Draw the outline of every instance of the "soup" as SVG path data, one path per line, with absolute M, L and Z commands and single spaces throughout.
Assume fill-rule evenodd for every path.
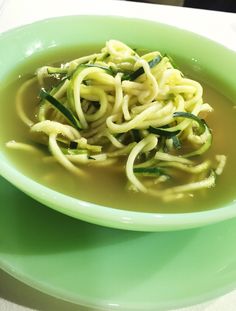
M 213 140 L 211 148 L 202 157 L 203 162 L 209 158 L 213 159 L 215 155 L 227 155 L 227 164 L 222 174 L 218 177 L 214 187 L 199 190 L 195 192 L 190 191 L 188 195 L 178 200 L 170 200 L 164 203 L 162 198 L 137 191 L 131 191 L 127 189 L 127 178 L 124 172 L 124 157 L 108 165 L 94 165 L 86 165 L 84 176 L 73 174 L 49 157 L 47 146 L 34 142 L 28 128 L 16 114 L 15 101 L 16 94 L 20 87 L 30 78 L 37 68 L 46 65 L 65 62 L 78 57 L 78 49 L 72 49 L 58 50 L 56 54 L 49 51 L 38 57 L 33 57 L 17 68 L 6 79 L 1 90 L 2 112 L 0 117 L 1 131 L 1 144 L 13 140 L 36 146 L 40 151 L 30 150 L 12 150 L 5 147 L 5 151 L 12 162 L 16 166 L 25 174 L 37 181 L 51 188 L 71 196 L 87 201 L 122 209 L 150 212 L 174 213 L 198 211 L 218 207 L 235 199 L 235 191 L 232 183 L 236 166 L 235 162 L 236 150 L 230 143 L 228 139 L 236 130 L 234 106 L 223 96 L 208 86 L 204 84 L 204 100 L 212 105 L 215 111 L 207 116 L 207 122 L 213 133 Z M 24 99 L 27 115 L 34 115 L 38 102 L 39 87 L 34 82 L 24 95 Z M 171 186 L 176 186 L 187 180 L 190 184 L 191 180 L 184 172 L 180 172 L 177 179 L 168 181 Z M 80 48 L 80 55 L 87 55 L 89 51 L 98 51 L 93 47 Z M 140 159 L 142 164 L 148 161 Z M 42 160 L 42 153 L 46 159 Z M 32 106 L 32 98 L 34 98 L 34 103 Z M 186 154 L 188 151 L 188 146 L 186 146 Z M 165 127 L 160 129 L 165 132 Z M 35 137 L 36 142 L 39 137 Z M 222 132 L 222 124 L 224 129 Z

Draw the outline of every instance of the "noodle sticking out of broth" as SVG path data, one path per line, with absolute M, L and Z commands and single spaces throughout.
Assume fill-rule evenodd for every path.
M 216 155 L 214 159 L 207 159 L 205 154 L 212 144 L 212 132 L 203 118 L 213 110 L 211 106 L 203 101 L 203 90 L 199 83 L 186 77 L 172 65 L 172 60 L 167 56 L 162 55 L 157 51 L 148 53 L 141 56 L 135 51 L 120 41 L 110 40 L 100 52 L 79 58 L 58 66 L 45 66 L 38 69 L 36 75 L 22 84 L 18 91 L 17 98 L 17 112 L 22 120 L 29 128 L 30 132 L 37 142 L 48 145 L 50 155 L 42 155 L 44 162 L 56 161 L 74 174 L 81 175 L 86 175 L 86 166 L 116 166 L 122 170 L 127 177 L 129 190 L 142 192 L 159 197 L 164 200 L 169 201 L 191 195 L 194 190 L 209 188 L 215 185 L 216 175 L 220 175 L 223 171 L 226 160 L 225 155 Z M 39 103 L 35 107 L 35 114 L 31 116 L 25 107 L 23 98 L 26 91 L 37 83 L 39 89 Z M 35 147 L 19 142 L 12 141 L 7 143 L 8 148 L 23 149 L 29 152 L 36 152 Z

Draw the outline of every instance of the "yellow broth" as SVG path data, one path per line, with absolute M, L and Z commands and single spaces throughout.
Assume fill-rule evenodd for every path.
M 42 156 L 28 152 L 8 149 L 4 147 L 4 151 L 14 166 L 15 166 L 26 175 L 39 182 L 53 189 L 73 197 L 87 201 L 119 209 L 149 212 L 174 213 L 189 212 L 205 210 L 213 208 L 217 208 L 236 199 L 236 192 L 234 184 L 234 180 L 236 169 L 236 147 L 234 143 L 234 136 L 236 133 L 236 110 L 234 105 L 225 97 L 215 90 L 202 83 L 204 90 L 204 100 L 210 104 L 215 110 L 208 116 L 207 121 L 213 133 L 213 144 L 205 156 L 212 158 L 217 154 L 225 154 L 227 157 L 227 163 L 222 175 L 217 177 L 215 187 L 210 189 L 197 191 L 187 198 L 172 202 L 163 202 L 155 197 L 127 190 L 127 179 L 122 164 L 105 167 L 98 167 L 90 166 L 84 167 L 86 174 L 86 178 L 75 176 L 57 163 L 46 163 L 42 161 Z M 1 102 L 0 125 L 0 143 L 3 147 L 7 141 L 12 140 L 22 142 L 35 144 L 32 140 L 29 134 L 29 130 L 22 122 L 16 114 L 15 103 L 16 92 L 21 84 L 32 75 L 37 68 L 45 65 L 49 65 L 56 62 L 69 60 L 87 54 L 93 49 L 79 47 L 80 52 L 78 56 L 77 48 L 58 50 L 55 54 L 55 51 L 49 51 L 38 56 L 30 59 L 19 65 L 1 84 L 0 94 Z M 25 103 L 30 116 L 36 103 L 37 89 L 30 89 L 25 98 Z M 48 154 L 47 147 L 38 147 L 43 149 L 46 155 Z

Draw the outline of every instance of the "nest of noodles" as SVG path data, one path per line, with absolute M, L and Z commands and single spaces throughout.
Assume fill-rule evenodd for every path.
M 203 92 L 201 84 L 185 77 L 180 70 L 175 67 L 171 58 L 157 51 L 141 54 L 119 41 L 109 40 L 100 52 L 78 58 L 57 67 L 47 66 L 38 69 L 36 74 L 33 78 L 28 80 L 20 87 L 17 97 L 17 112 L 24 123 L 28 126 L 31 133 L 39 133 L 42 137 L 42 141 L 48 145 L 51 156 L 46 157 L 46 161 L 57 161 L 74 174 L 86 174 L 86 164 L 98 166 L 108 166 L 118 162 L 126 174 L 130 189 L 147 193 L 161 198 L 165 200 L 171 200 L 191 194 L 195 190 L 209 188 L 215 185 L 216 176 L 222 173 L 226 160 L 225 155 L 216 155 L 215 160 L 203 159 L 202 155 L 210 148 L 212 141 L 212 133 L 202 116 L 212 111 L 212 107 L 203 101 Z M 25 110 L 23 96 L 26 91 L 36 83 L 39 89 L 40 105 L 36 105 L 35 118 L 31 118 Z M 18 142 L 12 141 L 7 143 L 7 147 L 32 151 L 34 147 Z M 172 177 L 177 181 L 174 186 L 170 186 Z

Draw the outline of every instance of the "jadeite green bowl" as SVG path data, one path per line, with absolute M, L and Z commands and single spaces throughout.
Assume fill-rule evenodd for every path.
M 198 75 L 202 76 L 216 88 L 220 86 L 221 90 L 232 100 L 236 101 L 235 73 L 236 69 L 236 53 L 216 43 L 192 33 L 158 23 L 143 20 L 118 17 L 86 16 L 74 16 L 50 19 L 38 22 L 12 30 L 0 36 L 0 62 L 1 66 L 0 75 L 1 81 L 16 66 L 34 54 L 39 54 L 48 49 L 79 45 L 103 45 L 105 41 L 111 38 L 121 40 L 132 46 L 142 46 L 150 50 L 154 49 L 157 42 L 160 49 L 173 55 L 189 64 L 193 71 L 198 71 Z M 148 231 L 158 231 L 177 230 L 197 227 L 229 219 L 236 216 L 236 203 L 211 210 L 201 212 L 174 214 L 145 213 L 120 210 L 94 204 L 70 197 L 50 189 L 25 176 L 23 172 L 17 170 L 4 153 L 2 144 L 0 150 L 0 172 L 3 177 L 30 196 L 44 204 L 60 212 L 85 221 L 105 226 L 129 230 Z

